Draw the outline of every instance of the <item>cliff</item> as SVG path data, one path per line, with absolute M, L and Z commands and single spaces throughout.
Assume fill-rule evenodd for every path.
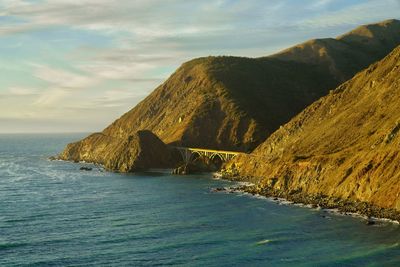
M 124 172 L 131 172 L 153 168 L 170 168 L 175 166 L 177 162 L 177 157 L 176 153 L 165 145 L 159 138 L 149 131 L 143 130 L 123 139 L 104 135 L 100 133 L 96 133 L 89 136 L 83 140 L 78 142 L 69 144 L 59 158 L 75 161 L 95 162 L 102 165 L 109 170 Z
M 334 40 L 335 45 L 324 39 L 311 41 L 268 57 L 256 58 L 228 57 L 208 57 L 195 59 L 185 63 L 162 84 L 140 103 L 118 119 L 96 136 L 94 144 L 92 136 L 80 141 L 91 146 L 75 144 L 79 149 L 78 155 L 95 153 L 86 159 L 93 162 L 103 162 L 107 161 L 110 140 L 118 140 L 122 142 L 140 130 L 150 130 L 166 144 L 250 152 L 273 132 L 308 105 L 368 65 L 380 59 L 400 43 L 400 21 L 392 20 L 361 27 L 374 29 L 374 35 L 357 29 Z M 77 159 L 70 156 L 71 146 L 68 146 L 60 157 L 67 160 Z M 97 149 L 86 150 L 89 146 Z M 117 168 L 116 170 L 125 171 L 125 169 Z
M 260 187 L 286 191 L 299 192 L 308 195 L 316 195 L 321 194 L 342 199 L 369 203 L 375 206 L 400 211 L 400 138 L 400 110 L 398 106 L 400 102 L 400 45 L 385 58 L 357 75 L 311 105 L 274 133 L 249 155 L 242 155 L 226 167 L 229 172 L 236 171 L 240 176 L 260 182 Z

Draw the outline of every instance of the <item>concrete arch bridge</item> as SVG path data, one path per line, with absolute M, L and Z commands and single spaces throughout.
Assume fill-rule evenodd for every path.
M 183 159 L 186 164 L 191 162 L 196 154 L 200 157 L 204 157 L 208 158 L 212 160 L 216 157 L 220 158 L 222 162 L 226 162 L 232 159 L 239 154 L 241 154 L 241 152 L 228 151 L 220 150 L 205 149 L 201 148 L 180 147 L 176 147 L 181 154 L 181 155 Z

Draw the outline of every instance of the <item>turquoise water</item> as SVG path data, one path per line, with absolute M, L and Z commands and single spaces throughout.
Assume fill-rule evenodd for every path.
M 78 139 L 83 135 L 0 135 L 0 266 L 162 266 L 166 265 L 197 266 L 400 266 L 400 226 L 388 223 L 368 227 L 362 220 L 294 206 L 280 205 L 271 201 L 240 194 L 212 193 L 209 188 L 233 184 L 229 182 L 212 180 L 210 175 L 188 176 L 173 176 L 161 171 L 128 175 L 103 172 L 97 169 L 90 171 L 79 171 L 81 165 L 66 162 L 48 161 L 47 157 L 60 151 L 66 143 Z

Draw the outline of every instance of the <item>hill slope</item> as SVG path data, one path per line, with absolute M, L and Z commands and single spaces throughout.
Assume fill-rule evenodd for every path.
M 357 72 L 367 67 L 372 63 L 384 57 L 399 44 L 399 37 L 400 21 L 396 20 L 387 20 L 379 23 L 361 26 L 345 34 L 335 38 L 314 39 L 285 50 L 272 56 L 283 60 L 294 61 L 312 64 L 316 64 L 321 66 L 338 80 L 345 81 L 351 78 Z
M 285 125 L 275 132 L 250 155 L 243 155 L 235 161 L 233 167 L 243 176 L 250 176 L 261 181 L 261 187 L 271 187 L 287 191 L 298 191 L 308 194 L 323 194 L 351 200 L 364 201 L 383 208 L 391 208 L 400 211 L 400 130 L 400 46 L 378 63 L 372 65 L 367 69 L 311 105 Z
M 95 133 L 76 143 L 69 144 L 59 158 L 62 158 L 77 161 L 95 162 L 103 165 L 106 169 L 123 172 L 131 172 L 143 170 L 150 168 L 170 168 L 174 167 L 177 161 L 175 153 L 169 148 L 156 136 L 152 132 L 145 130 L 141 130 L 132 135 L 127 138 L 122 140 L 105 135 L 101 133 Z
M 356 30 L 345 35 L 336 41 L 342 44 L 339 48 L 331 47 L 322 40 L 303 44 L 301 50 L 295 47 L 270 57 L 256 58 L 224 57 L 209 57 L 196 59 L 183 64 L 169 79 L 157 88 L 146 98 L 135 107 L 109 126 L 102 132 L 105 144 L 114 138 L 117 144 L 142 129 L 153 131 L 164 143 L 178 145 L 242 151 L 251 151 L 282 124 L 286 122 L 305 107 L 369 64 L 379 59 L 400 43 L 400 22 L 393 20 L 363 27 L 375 27 L 380 35 L 370 37 L 375 48 L 370 50 L 370 42 L 359 41 L 358 36 L 364 36 Z M 75 147 L 71 144 L 63 154 L 63 159 L 71 159 L 67 150 Z M 384 43 L 374 40 L 383 36 L 387 39 Z M 338 64 L 343 61 L 353 63 L 351 68 L 344 64 Z M 314 47 L 313 42 L 320 42 L 318 50 Z M 332 61 L 325 63 L 327 57 Z M 83 148 L 78 142 L 75 146 Z M 321 49 L 329 52 L 322 54 Z M 109 145 L 102 148 L 112 149 Z M 82 150 L 80 154 L 86 154 Z

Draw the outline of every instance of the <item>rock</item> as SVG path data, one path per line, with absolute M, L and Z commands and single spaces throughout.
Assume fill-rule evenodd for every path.
M 377 223 L 375 221 L 369 218 L 368 218 L 366 222 L 366 225 L 374 225 Z
M 356 210 L 368 216 L 374 216 L 380 213 L 377 208 L 372 209 L 371 203 L 380 208 L 400 210 L 400 179 L 398 173 L 398 162 L 400 162 L 400 125 L 398 104 L 400 97 L 400 91 L 395 85 L 400 83 L 400 69 L 394 68 L 400 60 L 400 45 L 386 57 L 358 74 L 338 88 L 333 93 L 321 98 L 305 109 L 281 128 L 275 132 L 249 155 L 240 155 L 232 161 L 239 170 L 241 176 L 263 177 L 260 183 L 269 184 L 268 177 L 278 177 L 275 187 L 280 186 L 291 197 L 296 197 L 299 187 L 309 195 L 325 194 L 332 197 L 320 198 L 320 207 L 338 208 L 342 211 Z M 372 79 L 376 81 L 376 89 L 370 90 L 369 84 Z M 308 155 L 294 161 L 292 155 Z M 371 144 L 376 144 L 377 148 L 373 150 L 370 149 Z M 383 141 L 389 134 L 390 142 Z M 352 202 L 358 204 L 352 208 Z
M 212 172 L 218 170 L 218 167 L 208 158 L 199 157 L 192 162 L 188 164 L 184 164 L 176 168 L 172 171 L 172 174 L 184 175 L 188 175 L 196 173 L 208 172 Z
M 283 198 L 294 203 L 311 204 L 312 207 L 322 211 L 321 217 L 327 217 L 325 214 L 332 212 L 331 210 L 336 208 L 344 215 L 352 216 L 352 213 L 356 213 L 367 216 L 369 218 L 366 223 L 371 225 L 375 223 L 374 219 L 371 217 L 382 218 L 387 218 L 400 222 L 400 212 L 394 209 L 390 209 L 378 207 L 366 202 L 352 201 L 348 199 L 344 200 L 339 198 L 320 194 L 310 194 L 302 192 L 295 194 L 290 194 L 282 190 L 265 187 L 259 194 L 257 189 L 260 185 L 254 186 L 242 186 L 236 187 L 230 191 L 239 192 L 246 192 L 250 194 L 258 194 L 267 197 L 271 197 L 275 201 L 279 201 L 279 198 Z
M 223 178 L 223 175 L 221 173 L 217 172 L 218 173 L 213 173 L 213 178 L 218 179 Z
M 183 165 L 177 168 L 172 171 L 172 174 L 181 175 L 187 175 L 191 173 L 190 169 L 188 165 Z
M 123 172 L 133 172 L 139 170 L 144 170 L 150 168 L 169 168 L 175 166 L 179 160 L 179 156 L 177 151 L 168 147 L 155 135 L 152 132 L 143 130 L 136 133 L 123 139 L 121 138 L 107 136 L 103 134 L 97 133 L 93 134 L 81 141 L 75 143 L 69 144 L 60 156 L 61 159 L 75 161 L 83 161 L 94 163 L 100 163 L 108 170 Z
M 216 187 L 218 188 L 212 188 L 212 190 L 210 191 L 214 192 L 218 192 L 227 191 L 225 188 L 221 187 Z

